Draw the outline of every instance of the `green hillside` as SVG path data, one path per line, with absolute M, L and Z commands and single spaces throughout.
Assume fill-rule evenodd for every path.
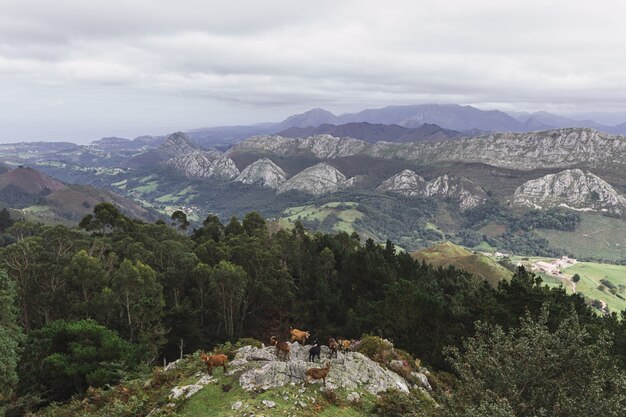
M 626 266 L 585 262 L 580 262 L 564 270 L 564 272 L 571 275 L 578 274 L 581 279 L 576 285 L 576 291 L 593 300 L 603 300 L 608 306 L 610 311 L 618 312 L 622 310 L 626 309 Z
M 623 220 L 590 213 L 580 213 L 581 221 L 575 231 L 549 230 L 540 229 L 535 232 L 549 241 L 552 246 L 573 255 L 578 258 L 591 258 L 612 261 L 623 261 L 626 257 L 626 224 Z
M 186 399 L 184 394 L 177 398 L 171 398 L 173 389 L 194 384 L 207 375 L 205 366 L 197 352 L 180 361 L 171 369 L 156 368 L 151 372 L 107 390 L 93 389 L 82 398 L 78 398 L 66 405 L 54 405 L 40 411 L 35 415 L 51 417 L 80 416 L 104 417 L 125 415 L 130 416 L 141 415 L 164 416 L 216 417 L 262 415 L 267 416 L 283 416 L 287 415 L 352 417 L 360 416 L 373 405 L 376 397 L 359 389 L 360 400 L 357 405 L 346 400 L 347 392 L 343 389 L 334 390 L 332 395 L 324 393 L 319 384 L 312 384 L 306 387 L 301 384 L 280 387 L 264 391 L 246 391 L 239 384 L 237 380 L 238 375 L 226 375 L 221 368 L 214 370 L 212 379 L 195 394 Z
M 478 253 L 474 253 L 450 242 L 444 242 L 430 248 L 412 253 L 414 258 L 436 266 L 452 266 L 470 272 L 475 276 L 485 280 L 495 286 L 502 280 L 510 279 L 512 272 L 501 265 L 493 258 Z

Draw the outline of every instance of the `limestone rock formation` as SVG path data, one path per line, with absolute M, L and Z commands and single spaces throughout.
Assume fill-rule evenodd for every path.
M 424 193 L 427 196 L 436 196 L 444 198 L 451 198 L 458 201 L 461 210 L 466 210 L 481 204 L 486 200 L 487 196 L 484 190 L 467 178 L 444 175 L 432 180 L 425 184 Z
M 352 138 L 338 138 L 328 135 L 323 134 L 310 137 L 303 139 L 290 139 L 275 135 L 271 136 L 255 136 L 235 145 L 228 154 L 243 153 L 270 154 L 284 156 L 309 155 L 321 159 L 328 159 L 355 155 L 366 151 L 368 144 L 362 141 Z
M 283 183 L 278 188 L 279 193 L 291 190 L 297 190 L 305 193 L 317 195 L 338 191 L 339 189 L 350 186 L 351 182 L 339 171 L 328 163 L 322 162 L 306 169 L 295 175 Z
M 580 211 L 594 211 L 622 215 L 626 213 L 626 196 L 619 192 L 604 180 L 590 172 L 577 169 L 568 169 L 555 174 L 549 174 L 537 179 L 528 181 L 516 189 L 513 198 L 513 203 L 517 205 L 536 208 L 565 207 Z
M 338 353 L 337 358 L 327 359 L 329 352 L 327 346 L 322 346 L 321 363 L 308 363 L 308 353 L 310 346 L 302 346 L 295 342 L 291 348 L 291 358 L 288 362 L 280 359 L 274 355 L 275 347 L 257 348 L 248 345 L 239 349 L 234 360 L 230 362 L 229 374 L 241 373 L 238 381 L 242 387 L 247 390 L 267 389 L 283 386 L 290 383 L 303 383 L 306 371 L 309 367 L 324 367 L 326 362 L 330 361 L 331 367 L 326 383 L 327 387 L 333 389 L 340 387 L 351 390 L 359 388 L 364 389 L 374 394 L 390 389 L 395 389 L 405 392 L 409 392 L 409 387 L 406 381 L 397 374 L 383 367 L 360 353 L 354 352 Z M 321 381 L 314 381 L 310 383 L 321 383 Z M 268 356 L 272 360 L 264 360 Z
M 425 180 L 414 172 L 410 170 L 406 169 L 384 181 L 377 189 L 384 192 L 393 192 L 409 196 L 423 195 L 421 190 L 424 188 Z
M 234 146 L 230 152 L 269 154 L 285 156 L 306 155 L 324 159 L 361 155 L 379 158 L 408 160 L 420 163 L 455 162 L 472 163 L 482 163 L 503 168 L 528 170 L 540 168 L 568 168 L 578 165 L 616 169 L 626 169 L 626 137 L 603 133 L 587 128 L 568 128 L 539 132 L 517 133 L 500 133 L 433 143 L 416 142 L 404 143 L 378 142 L 371 144 L 351 138 L 336 138 L 326 135 L 320 135 L 305 139 L 290 139 L 279 136 L 259 136 L 248 139 Z
M 411 170 L 405 170 L 387 179 L 377 189 L 380 191 L 394 192 L 408 196 L 416 196 L 448 198 L 458 201 L 461 210 L 467 210 L 483 203 L 486 199 L 486 194 L 484 190 L 467 178 L 444 175 L 427 182 L 421 177 Z
M 266 187 L 276 189 L 283 183 L 286 181 L 286 173 L 277 165 L 268 158 L 263 158 L 256 161 L 242 170 L 236 180 L 245 184 L 255 184 Z
M 168 136 L 165 142 L 160 148 L 170 156 L 165 162 L 166 165 L 171 167 L 175 170 L 188 177 L 199 177 L 203 178 L 212 177 L 217 177 L 225 179 L 233 179 L 240 173 L 234 162 L 226 155 L 216 150 L 204 151 L 195 146 L 185 134 L 181 132 L 177 132 Z

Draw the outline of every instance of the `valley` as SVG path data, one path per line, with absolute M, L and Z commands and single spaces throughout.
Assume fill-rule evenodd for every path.
M 498 248 L 530 256 L 572 254 L 584 260 L 622 261 L 620 230 L 625 229 L 626 197 L 621 154 L 626 152 L 626 141 L 621 137 L 584 128 L 571 128 L 542 132 L 489 134 L 476 137 L 451 137 L 430 141 L 401 143 L 364 141 L 348 137 L 335 137 L 325 133 L 303 138 L 272 135 L 249 137 L 222 151 L 212 148 L 203 148 L 181 131 L 163 138 L 142 137 L 131 141 L 115 138 L 106 138 L 86 146 L 67 144 L 18 144 L 0 148 L 0 158 L 7 167 L 25 164 L 68 183 L 77 183 L 111 191 L 136 201 L 157 216 L 169 217 L 176 210 L 184 211 L 194 227 L 212 212 L 224 220 L 254 210 L 267 218 L 280 219 L 285 226 L 298 220 L 313 230 L 354 232 L 382 243 L 389 238 L 408 251 L 429 247 L 442 240 L 450 240 L 472 248 Z M 553 221 L 526 225 L 532 211 L 549 213 Z M 577 219 L 576 224 L 563 226 L 555 209 Z M 351 203 L 353 212 L 328 208 L 330 204 Z M 32 215 L 43 211 L 35 207 L 27 212 Z

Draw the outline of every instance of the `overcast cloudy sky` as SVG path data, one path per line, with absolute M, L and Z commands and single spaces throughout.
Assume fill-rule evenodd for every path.
M 61 139 L 83 141 L 111 135 L 133 137 L 142 134 L 158 134 L 198 127 L 280 120 L 291 114 L 319 106 L 338 113 L 391 104 L 438 103 L 472 104 L 484 109 L 521 110 L 546 110 L 562 113 L 601 111 L 626 113 L 626 2 L 620 0 L 568 1 L 502 0 L 373 1 L 359 0 L 232 0 L 228 1 L 118 0 L 0 0 L 0 141 Z

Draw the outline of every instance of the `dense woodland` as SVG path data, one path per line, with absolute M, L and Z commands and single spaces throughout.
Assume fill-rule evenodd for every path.
M 626 383 L 626 319 L 596 316 L 580 295 L 569 295 L 562 289 L 542 286 L 541 279 L 522 269 L 496 289 L 460 270 L 429 267 L 396 250 L 391 240 L 383 245 L 345 233 L 329 234 L 308 232 L 302 224 L 270 234 L 264 219 L 254 211 L 224 224 L 212 214 L 197 228 L 191 231 L 184 215 L 178 213 L 170 223 L 143 223 L 125 217 L 113 204 L 101 203 L 74 228 L 20 222 L 3 225 L 0 284 L 0 366 L 0 399 L 10 415 L 18 415 L 56 401 L 64 401 L 90 387 L 110 385 L 149 367 L 216 344 L 249 336 L 267 342 L 272 335 L 287 336 L 289 326 L 307 329 L 320 341 L 330 337 L 358 338 L 365 333 L 385 337 L 455 382 L 450 409 L 459 415 L 494 415 L 500 405 L 487 394 L 495 389 L 489 381 L 475 382 L 488 373 L 480 366 L 495 367 L 488 359 L 501 354 L 500 369 L 503 384 L 515 382 L 506 373 L 520 340 L 531 340 L 543 356 L 564 346 L 575 346 L 577 350 L 560 363 L 567 369 L 574 362 L 589 379 L 576 382 L 591 385 L 612 379 L 595 394 L 597 400 L 611 402 L 603 415 L 612 415 L 623 406 Z M 569 391 L 572 380 L 561 375 L 562 386 L 549 385 L 555 392 L 555 402 Z M 545 223 L 560 220 L 559 227 L 572 227 L 576 220 L 555 214 L 546 216 Z M 549 380 L 540 364 L 535 364 L 537 382 Z M 520 219 L 520 228 L 540 227 Z

